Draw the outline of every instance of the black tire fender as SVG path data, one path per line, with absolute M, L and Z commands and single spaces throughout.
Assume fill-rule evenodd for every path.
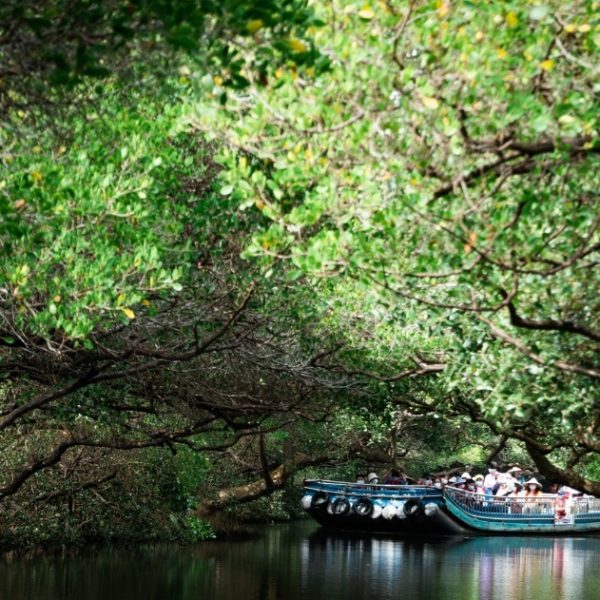
M 318 491 L 312 496 L 311 501 L 311 507 L 316 508 L 324 508 L 327 504 L 329 498 L 327 493 L 323 491 Z
M 359 497 L 356 501 L 353 506 L 354 512 L 359 516 L 363 517 L 367 517 L 371 515 L 373 511 L 374 507 L 373 502 L 369 498 L 363 497 Z
M 423 503 L 419 499 L 415 498 L 410 498 L 404 503 L 403 510 L 404 513 L 407 518 L 413 518 L 423 514 L 424 510 Z
M 336 516 L 342 516 L 348 513 L 350 509 L 350 503 L 345 497 L 339 497 L 331 503 L 331 512 Z

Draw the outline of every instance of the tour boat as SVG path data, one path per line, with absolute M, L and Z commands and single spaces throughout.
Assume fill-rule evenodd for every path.
M 493 533 L 536 534 L 566 534 L 600 532 L 600 499 L 586 496 L 575 497 L 544 494 L 536 498 L 513 497 L 501 497 L 478 494 L 448 486 L 443 489 L 414 485 L 393 485 L 343 482 L 322 480 L 306 480 L 304 484 L 303 508 L 325 528 L 343 531 L 363 531 L 400 534 L 458 534 L 465 535 Z
M 308 480 L 303 483 L 305 493 L 302 499 L 302 506 L 315 520 L 328 529 L 390 533 L 435 533 L 441 531 L 440 518 L 448 520 L 450 529 L 453 525 L 443 511 L 444 500 L 442 490 L 432 487 L 413 485 L 393 485 L 315 480 Z
M 595 532 L 600 531 L 600 499 L 594 497 L 547 494 L 532 498 L 488 496 L 450 487 L 444 490 L 445 510 L 455 519 L 468 528 L 477 531 L 490 533 L 547 534 L 565 534 Z

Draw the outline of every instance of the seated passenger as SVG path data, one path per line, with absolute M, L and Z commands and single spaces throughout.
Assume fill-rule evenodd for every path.
M 485 494 L 490 496 L 494 494 L 493 490 L 497 482 L 498 471 L 494 468 L 490 467 L 488 470 L 488 474 L 485 477 L 483 485 Z
M 534 477 L 524 483 L 525 490 L 523 496 L 525 501 L 524 504 L 523 512 L 540 512 L 540 508 L 541 508 L 536 500 L 542 497 L 542 484 Z
M 510 504 L 511 513 L 519 513 L 523 512 L 523 503 L 521 499 L 524 497 L 524 493 L 523 486 L 519 481 L 514 481 L 514 491 L 509 494 L 508 498 L 515 498 L 520 499 Z
M 553 494 L 557 494 L 559 490 L 560 487 L 558 483 L 553 482 L 549 484 L 548 489 L 548 493 Z
M 563 488 L 559 489 L 555 503 L 555 523 L 569 523 L 572 509 L 572 500 L 569 493 Z
M 485 493 L 484 482 L 484 476 L 480 474 L 476 474 L 473 478 L 476 488 L 476 493 L 479 494 L 483 494 Z
M 521 468 L 517 466 L 514 466 L 508 470 L 507 473 L 508 474 L 513 478 L 513 480 L 519 481 L 519 483 L 523 483 L 524 479 L 523 474 L 523 472 Z
M 524 486 L 519 481 L 515 481 L 514 484 L 514 491 L 509 494 L 510 497 L 515 497 L 519 498 L 524 497 L 525 492 L 524 490 Z
M 367 483 L 370 484 L 375 485 L 379 484 L 379 479 L 378 475 L 374 472 L 371 472 L 367 477 Z
M 512 493 L 515 489 L 514 482 L 511 476 L 506 474 L 500 474 L 498 477 L 498 481 L 493 491 L 495 497 L 505 497 Z
M 394 468 L 389 471 L 385 478 L 383 483 L 387 485 L 407 485 L 407 482 L 404 476 L 400 472 L 399 470 Z
M 476 494 L 475 496 L 477 490 L 475 482 L 471 479 L 465 480 L 464 490 L 469 493 L 465 498 L 465 503 L 469 506 L 474 507 L 480 504 L 477 499 Z

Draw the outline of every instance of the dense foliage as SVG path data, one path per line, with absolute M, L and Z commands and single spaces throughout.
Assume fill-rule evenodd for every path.
M 195 539 L 212 534 L 204 520 L 232 510 L 230 517 L 289 514 L 295 472 L 351 477 L 358 471 L 401 466 L 411 477 L 489 463 L 519 463 L 545 476 L 598 494 L 598 341 L 598 97 L 596 57 L 600 43 L 595 2 L 560 3 L 385 1 L 378 2 L 234 1 L 7 2 L 0 9 L 0 211 L 0 540 L 11 545 L 102 540 Z
M 210 534 L 210 529 L 191 512 L 209 491 L 211 469 L 218 471 L 232 449 L 256 446 L 258 441 L 302 420 L 321 420 L 349 385 L 309 364 L 315 344 L 309 329 L 283 308 L 283 300 L 252 279 L 259 274 L 238 258 L 253 222 L 236 215 L 234 204 L 211 190 L 215 170 L 210 148 L 178 127 L 177 95 L 181 89 L 174 85 L 173 105 L 163 109 L 140 93 L 136 108 L 120 97 L 104 99 L 93 119 L 67 114 L 59 125 L 70 132 L 68 142 L 51 131 L 25 130 L 32 134 L 13 144 L 2 173 L 5 218 L 2 223 L 2 341 L 0 345 L 2 409 L 0 415 L 2 529 L 5 544 L 57 543 L 102 540 L 189 539 Z M 253 453 L 244 471 L 232 471 L 239 479 L 260 478 L 272 458 Z M 205 454 L 226 457 L 207 464 Z M 231 480 L 216 478 L 221 485 L 230 485 Z M 158 459 L 158 448 L 170 459 Z M 191 454 L 200 460 L 181 459 Z
M 549 468 L 545 457 L 558 448 L 571 448 L 570 465 L 597 452 L 598 404 L 598 249 L 598 104 L 595 62 L 599 41 L 593 2 L 531 4 L 484 2 L 385 2 L 369 5 L 340 1 L 318 6 L 326 25 L 314 38 L 331 60 L 331 70 L 316 78 L 281 69 L 277 86 L 237 95 L 223 108 L 201 102 L 189 121 L 206 135 L 224 141 L 221 195 L 236 197 L 242 209 L 259 211 L 272 222 L 255 235 L 246 255 L 259 257 L 265 265 L 285 262 L 289 277 L 335 278 L 340 320 L 347 321 L 364 301 L 377 307 L 377 337 L 369 343 L 383 364 L 390 360 L 390 339 L 406 341 L 398 351 L 417 366 L 406 374 L 433 371 L 444 365 L 445 390 L 421 408 L 465 415 L 488 424 L 493 431 L 526 442 L 541 468 Z
M 132 0 L 127 2 L 120 0 L 53 0 L 42 2 L 35 0 L 5 0 L 0 7 L 0 114 L 9 119 L 14 111 L 34 110 L 38 116 L 65 103 L 86 99 L 62 93 L 95 79 L 99 84 L 97 89 L 104 92 L 101 82 L 111 76 L 119 75 L 122 86 L 137 88 L 142 77 L 151 79 L 154 85 L 170 71 L 170 60 L 177 60 L 183 50 L 188 59 L 204 70 L 223 69 L 226 83 L 236 88 L 245 87 L 249 82 L 243 73 L 248 70 L 265 81 L 281 61 L 291 60 L 302 64 L 325 65 L 305 31 L 317 22 L 306 0 Z M 249 49 L 253 50 L 249 61 Z

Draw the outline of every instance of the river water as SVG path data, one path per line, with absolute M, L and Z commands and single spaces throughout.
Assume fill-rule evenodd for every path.
M 512 600 L 600 600 L 600 538 L 501 537 L 421 539 L 327 535 L 311 522 L 266 527 L 257 538 L 231 542 L 212 541 L 190 546 L 163 545 L 87 551 L 75 555 L 16 558 L 9 555 L 0 558 L 0 600 L 306 600 L 401 599 Z

